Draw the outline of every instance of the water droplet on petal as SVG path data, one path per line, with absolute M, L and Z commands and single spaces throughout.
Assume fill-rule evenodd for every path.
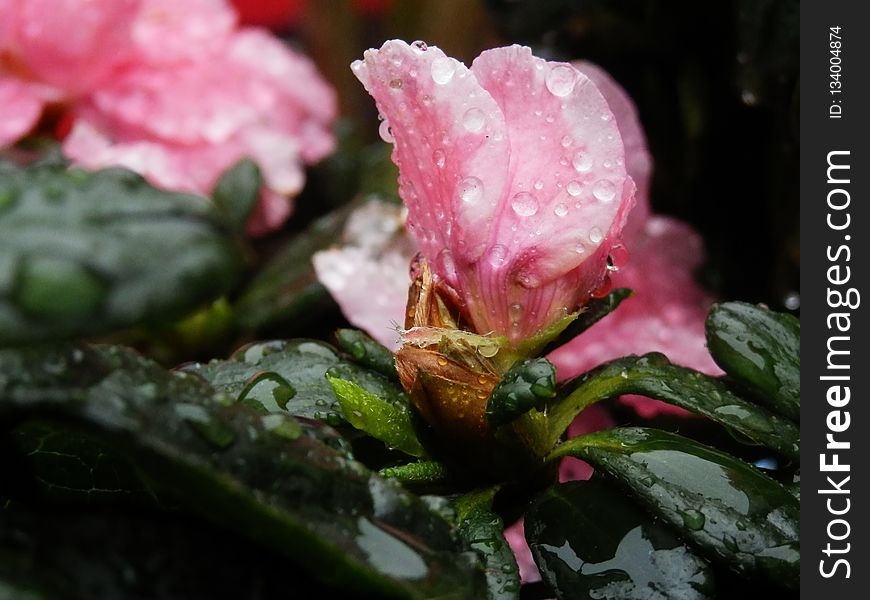
M 574 250 L 577 254 L 581 254 L 585 253 L 586 249 L 583 243 L 579 242 L 575 245 Z
M 616 244 L 610 251 L 609 258 L 610 256 L 610 261 L 615 270 L 621 269 L 623 267 L 629 262 L 630 256 L 628 249 L 621 244 Z
M 424 52 L 428 50 L 428 46 L 424 41 L 416 40 L 418 41 L 414 41 L 411 45 L 414 49 L 420 52 Z
M 485 116 L 482 110 L 474 107 L 469 109 L 464 113 L 462 122 L 465 129 L 470 132 L 478 132 L 483 128 L 485 121 Z
M 603 235 L 601 229 L 597 227 L 592 227 L 589 232 L 589 239 L 592 243 L 596 244 L 600 243 L 603 239 Z
M 395 78 L 397 79 L 392 79 L 389 83 L 389 87 L 396 90 L 401 89 L 403 84 L 402 80 L 399 78 Z
M 446 160 L 446 156 L 444 151 L 440 149 L 436 149 L 433 153 L 433 158 L 432 156 L 434 162 L 438 168 L 444 168 Z
M 379 128 L 379 134 L 382 139 L 386 142 L 390 143 L 394 143 L 395 139 L 393 135 L 390 127 L 388 121 L 385 120 L 380 123 Z
M 354 60 L 350 65 L 353 72 L 358 72 L 363 68 L 364 64 L 365 63 L 361 60 Z
M 482 344 L 478 346 L 477 350 L 480 355 L 486 358 L 490 358 L 496 355 L 499 351 L 499 347 L 497 343 L 493 343 L 491 344 Z
M 558 203 L 554 209 L 554 214 L 559 217 L 563 217 L 567 215 L 569 211 L 568 206 L 563 203 Z
M 481 180 L 474 176 L 470 176 L 461 180 L 457 187 L 457 193 L 460 199 L 467 205 L 474 205 L 480 200 L 483 194 L 483 184 Z
M 574 154 L 572 161 L 574 168 L 579 172 L 587 172 L 593 167 L 593 160 L 590 154 L 583 151 L 579 151 Z
M 439 57 L 431 63 L 431 75 L 436 84 L 443 85 L 448 83 L 454 76 L 456 68 L 454 60 L 448 57 Z
M 614 199 L 616 192 L 614 184 L 608 180 L 603 179 L 596 182 L 593 188 L 593 195 L 599 200 L 603 202 L 609 202 Z
M 573 140 L 570 136 L 566 135 L 561 139 L 561 143 L 562 147 L 566 148 L 570 146 L 573 142 Z
M 534 189 L 539 191 L 543 189 L 544 185 L 543 181 L 539 180 L 533 184 Z
M 602 121 L 609 121 L 612 119 L 613 115 L 609 112 L 602 112 L 600 116 Z
M 571 67 L 564 65 L 560 65 L 553 68 L 546 76 L 546 87 L 554 96 L 563 97 L 569 95 L 573 90 L 575 86 L 577 77 L 577 71 Z
M 538 207 L 537 199 L 531 193 L 525 192 L 518 192 L 513 198 L 511 202 L 511 206 L 513 210 L 518 216 L 527 217 L 536 214 Z
M 487 257 L 489 264 L 494 267 L 498 267 L 504 264 L 507 252 L 506 247 L 500 244 L 496 244 L 490 248 Z
M 581 194 L 582 189 L 582 185 L 577 181 L 570 181 L 567 185 L 566 189 L 569 194 L 570 195 L 575 197 Z
M 456 282 L 456 268 L 452 253 L 448 249 L 444 249 L 439 253 L 438 258 L 441 274 L 446 280 L 452 284 Z

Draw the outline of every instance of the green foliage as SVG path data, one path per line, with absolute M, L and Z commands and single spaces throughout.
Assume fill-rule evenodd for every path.
M 237 240 L 207 199 L 157 190 L 136 174 L 117 168 L 92 173 L 55 166 L 22 168 L 4 167 L 0 174 L 0 346 L 84 336 L 113 331 L 139 324 L 179 317 L 227 291 L 239 275 L 242 262 Z

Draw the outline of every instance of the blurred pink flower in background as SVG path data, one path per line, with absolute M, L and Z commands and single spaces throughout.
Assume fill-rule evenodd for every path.
M 254 159 L 262 169 L 265 184 L 261 199 L 248 225 L 255 235 L 279 227 L 291 213 L 291 201 L 304 185 L 303 165 L 316 162 L 331 152 L 336 142 L 330 129 L 337 112 L 335 93 L 317 72 L 312 62 L 261 29 L 238 27 L 236 14 L 224 0 L 98 0 L 84 4 L 74 0 L 0 0 L 0 13 L 9 16 L 0 27 L 0 101 L 0 145 L 10 144 L 33 130 L 46 106 L 58 106 L 73 117 L 72 129 L 63 142 L 63 153 L 82 167 L 93 168 L 121 165 L 139 172 L 158 187 L 208 195 L 221 173 L 244 156 Z
M 620 135 L 608 105 L 594 84 L 567 63 L 549 63 L 533 56 L 528 47 L 514 46 L 484 51 L 469 69 L 437 48 L 395 40 L 386 42 L 379 50 L 368 50 L 351 68 L 375 100 L 385 120 L 382 129 L 386 138 L 395 140 L 393 158 L 400 170 L 399 194 L 408 208 L 408 227 L 441 284 L 455 292 L 470 328 L 477 333 L 505 336 L 515 345 L 574 312 L 603 282 L 608 254 L 619 244 L 620 233 L 633 198 L 634 185 L 626 173 Z

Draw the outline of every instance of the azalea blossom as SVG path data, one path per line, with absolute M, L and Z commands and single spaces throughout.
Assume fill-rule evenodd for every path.
M 30 132 L 48 106 L 60 108 L 74 122 L 62 148 L 65 155 L 84 168 L 124 166 L 139 172 L 157 186 L 208 195 L 221 173 L 243 157 L 251 157 L 261 166 L 265 183 L 262 198 L 248 226 L 256 234 L 280 226 L 292 210 L 290 201 L 304 186 L 303 165 L 318 161 L 332 151 L 335 141 L 330 128 L 336 114 L 335 94 L 310 61 L 261 29 L 238 27 L 236 14 L 224 0 L 96 0 L 85 4 L 72 0 L 0 0 L 4 23 L 0 28 L 0 119 L 0 145 L 11 143 Z
M 604 281 L 608 256 L 620 243 L 620 236 L 636 188 L 626 171 L 622 141 L 611 109 L 594 83 L 568 63 L 550 63 L 532 55 L 530 48 L 515 46 L 485 51 L 468 68 L 434 47 L 389 40 L 378 50 L 370 50 L 351 68 L 374 98 L 383 117 L 382 134 L 396 143 L 393 157 L 400 170 L 400 194 L 408 209 L 408 225 L 440 286 L 453 291 L 472 332 L 506 337 L 514 344 L 536 334 L 578 309 Z

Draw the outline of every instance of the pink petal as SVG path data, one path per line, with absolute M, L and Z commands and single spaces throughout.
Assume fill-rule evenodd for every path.
M 35 126 L 41 115 L 44 102 L 39 92 L 29 85 L 19 80 L 0 74 L 0 148 L 15 142 L 25 135 Z
M 410 282 L 408 272 L 410 259 L 414 254 L 413 241 L 404 233 L 400 209 L 396 206 L 374 201 L 362 206 L 352 214 L 345 228 L 342 246 L 316 253 L 312 259 L 318 278 L 329 291 L 351 323 L 369 333 L 375 339 L 395 351 L 399 346 L 398 326 L 404 321 L 405 303 Z
M 157 65 L 203 57 L 224 45 L 227 38 L 235 28 L 237 19 L 234 10 L 223 0 L 143 0 L 132 33 L 132 40 L 138 48 L 138 60 Z
M 20 0 L 11 3 L 14 8 L 2 10 L 3 20 L 9 19 L 4 31 L 0 31 L 0 41 L 13 56 L 20 68 L 32 78 L 65 91 L 68 98 L 84 92 L 108 77 L 113 69 L 128 56 L 130 28 L 139 8 L 140 0 L 95 0 L 83 3 L 79 0 Z
M 316 162 L 331 153 L 335 146 L 335 139 L 331 131 L 331 126 L 337 115 L 337 98 L 334 90 L 320 75 L 312 61 L 264 31 L 251 28 L 246 28 L 235 35 L 228 49 L 228 59 L 248 72 L 251 102 L 258 103 L 259 114 L 268 115 L 282 131 L 292 132 L 299 140 L 298 146 L 303 160 L 308 163 Z
M 649 196 L 652 171 L 652 158 L 647 147 L 646 139 L 635 104 L 627 93 L 609 74 L 596 64 L 588 61 L 574 61 L 572 65 L 592 80 L 605 98 L 615 118 L 624 146 L 626 170 L 633 180 L 637 188 L 635 205 L 629 215 L 623 235 L 626 240 L 630 240 L 639 234 L 651 213 Z
M 469 70 L 435 48 L 411 47 L 400 41 L 391 41 L 378 50 L 370 50 L 352 67 L 387 119 L 396 143 L 394 158 L 400 169 L 400 192 L 409 209 L 409 224 L 422 250 L 438 275 L 457 291 L 477 332 L 506 334 L 515 342 L 530 336 L 577 307 L 602 282 L 607 255 L 617 240 L 635 189 L 625 171 L 619 132 L 606 102 L 591 82 L 569 65 L 536 60 L 529 49 L 517 46 L 486 51 Z
M 636 294 L 624 301 L 618 309 L 584 333 L 547 356 L 557 367 L 560 380 L 574 377 L 606 361 L 626 355 L 656 351 L 665 353 L 673 362 L 714 375 L 721 374 L 705 346 L 704 321 L 712 299 L 694 282 L 693 271 L 703 261 L 703 247 L 699 236 L 687 225 L 667 217 L 651 217 L 635 243 L 629 264 L 613 277 L 614 286 L 634 288 Z M 644 417 L 650 417 L 661 411 L 685 414 L 682 410 L 659 402 L 635 396 L 625 398 Z

